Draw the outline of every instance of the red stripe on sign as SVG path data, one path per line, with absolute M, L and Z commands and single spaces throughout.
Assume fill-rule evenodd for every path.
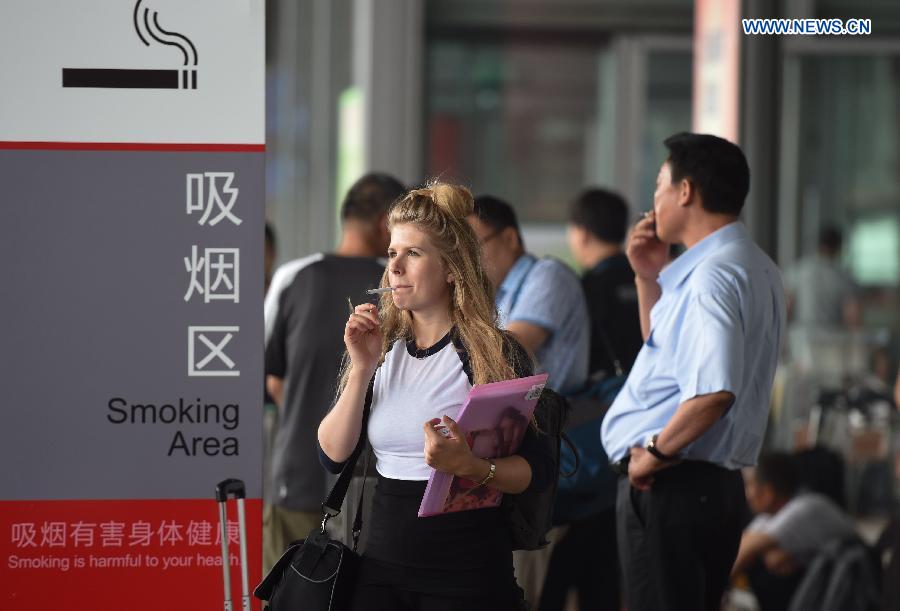
M 0 150 L 73 150 L 96 151 L 155 151 L 178 152 L 265 152 L 265 144 L 210 144 L 188 143 L 102 143 L 80 142 L 50 142 L 0 141 Z
M 0 511 L 0 608 L 21 611 L 43 611 L 61 606 L 77 611 L 185 609 L 222 609 L 224 590 L 218 505 L 213 499 L 175 500 L 1 501 Z M 246 503 L 250 591 L 261 579 L 262 500 L 249 498 Z M 241 575 L 236 502 L 229 500 L 227 535 L 229 542 L 233 609 L 241 609 Z M 258 600 L 251 607 L 258 611 Z

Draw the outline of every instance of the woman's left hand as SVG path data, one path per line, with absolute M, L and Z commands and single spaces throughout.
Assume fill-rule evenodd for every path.
M 478 470 L 478 463 L 484 462 L 474 456 L 464 435 L 460 431 L 456 422 L 446 415 L 441 419 L 431 419 L 424 424 L 425 440 L 425 446 L 424 451 L 426 463 L 434 469 L 462 477 L 471 478 Z M 435 429 L 436 425 L 446 427 L 451 435 L 445 436 Z

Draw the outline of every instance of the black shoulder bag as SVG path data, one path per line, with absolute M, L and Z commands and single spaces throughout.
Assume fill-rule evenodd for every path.
M 340 513 L 358 459 L 366 445 L 366 427 L 369 411 L 368 404 L 364 410 L 360 439 L 354 451 L 345 464 L 338 479 L 322 504 L 323 518 L 320 526 L 313 529 L 305 539 L 290 544 L 280 559 L 254 591 L 254 596 L 268 602 L 267 611 L 343 611 L 348 609 L 355 589 L 354 584 L 359 561 L 357 549 L 362 523 L 363 494 L 365 487 L 365 475 L 353 525 L 351 549 L 338 540 L 330 538 L 327 531 L 327 521 Z M 368 472 L 371 451 L 367 451 L 364 474 Z

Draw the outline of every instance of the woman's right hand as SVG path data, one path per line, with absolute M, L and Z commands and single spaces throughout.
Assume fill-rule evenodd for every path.
M 651 211 L 644 216 L 634 227 L 629 236 L 626 251 L 627 256 L 636 276 L 643 280 L 656 281 L 661 271 L 668 261 L 669 246 L 657 237 L 655 225 L 655 213 Z
M 374 371 L 381 355 L 382 343 L 382 336 L 377 307 L 369 303 L 364 303 L 356 306 L 345 327 L 344 342 L 354 368 L 370 374 Z

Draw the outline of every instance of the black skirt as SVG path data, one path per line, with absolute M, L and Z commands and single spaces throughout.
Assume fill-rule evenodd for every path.
M 425 481 L 406 481 L 390 479 L 379 476 L 374 493 L 372 515 L 367 528 L 368 534 L 360 580 L 363 585 L 391 585 L 401 590 L 458 596 L 483 595 L 519 598 L 521 592 L 515 582 L 510 538 L 499 508 L 480 509 L 420 518 L 417 513 L 426 485 Z

